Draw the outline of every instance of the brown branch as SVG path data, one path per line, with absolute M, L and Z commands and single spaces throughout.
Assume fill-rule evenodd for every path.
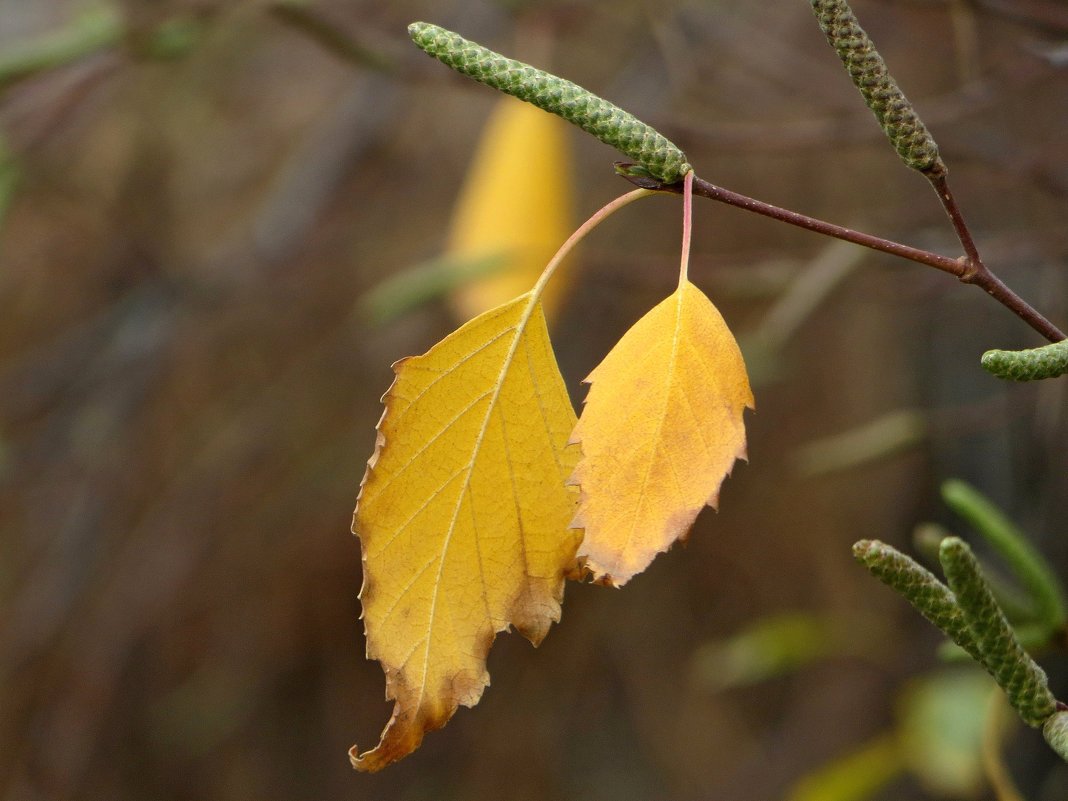
M 972 273 L 989 272 L 983 263 L 970 231 L 965 222 L 958 205 L 948 185 L 946 173 L 940 174 L 925 174 L 937 194 L 942 205 L 950 219 L 961 246 L 964 250 L 969 269 L 960 277 L 962 281 L 971 282 Z
M 1062 341 L 1066 337 L 1061 331 L 1011 290 L 986 267 L 975 244 L 973 237 L 953 194 L 948 185 L 946 174 L 928 176 L 950 220 L 966 256 L 961 261 L 966 269 L 959 277 L 962 282 L 977 285 L 1031 325 L 1051 342 Z
M 711 199 L 792 225 L 926 265 L 953 275 L 963 282 L 979 286 L 1050 341 L 1055 342 L 1067 338 L 1060 330 L 1010 289 L 983 265 L 959 210 L 947 188 L 939 194 L 968 255 L 955 259 L 861 232 L 766 203 L 695 177 L 693 184 L 693 194 Z M 634 165 L 619 162 L 616 171 L 633 184 L 650 190 L 682 193 L 683 183 L 665 184 L 633 169 Z M 945 187 L 944 176 L 940 184 Z

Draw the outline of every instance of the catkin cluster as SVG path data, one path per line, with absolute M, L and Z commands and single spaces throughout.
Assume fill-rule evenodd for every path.
M 424 22 L 409 25 L 409 34 L 415 44 L 451 68 L 478 81 L 563 118 L 634 159 L 652 175 L 665 183 L 673 183 L 681 179 L 692 169 L 684 153 L 664 136 L 629 113 L 573 83 L 516 60 L 510 59 L 447 30 Z
M 973 638 L 983 657 L 982 663 L 1006 693 L 1012 705 L 1028 725 L 1038 728 L 1056 711 L 1056 700 L 1049 689 L 1046 675 L 1021 646 L 984 579 L 977 560 L 968 545 L 953 536 L 942 541 L 940 549 L 940 559 L 948 582 L 966 615 Z
M 940 175 L 948 171 L 940 157 L 937 145 L 906 97 L 897 85 L 871 39 L 862 28 L 845 0 L 811 0 L 812 7 L 822 30 L 842 61 L 853 81 L 899 155 L 908 166 L 929 175 Z
M 944 631 L 948 636 L 981 664 L 983 657 L 973 638 L 963 614 L 953 594 L 935 575 L 906 555 L 879 541 L 863 540 L 854 545 L 853 552 L 855 557 L 869 569 L 878 579 L 904 596 L 924 617 Z

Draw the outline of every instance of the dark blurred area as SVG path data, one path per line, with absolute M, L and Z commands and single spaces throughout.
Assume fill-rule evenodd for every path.
M 938 484 L 953 476 L 971 482 L 1004 508 L 1068 577 L 1068 381 L 1009 386 L 979 369 L 984 349 L 1041 345 L 1036 334 L 981 292 L 921 266 L 835 245 L 812 234 L 699 199 L 690 276 L 712 296 L 746 348 L 758 403 L 749 419 L 750 457 L 725 484 L 719 512 L 705 511 L 691 537 L 621 591 L 570 584 L 561 622 L 536 652 L 517 635 L 500 636 L 488 662 L 494 683 L 475 710 L 463 710 L 413 756 L 373 777 L 352 772 L 345 750 L 372 746 L 389 715 L 381 669 L 363 658 L 359 547 L 349 523 L 394 359 L 425 350 L 456 324 L 440 301 L 379 326 L 362 317 L 358 300 L 378 282 L 440 252 L 453 202 L 494 93 L 452 74 L 407 43 L 406 24 L 424 18 L 574 79 L 657 125 L 686 150 L 701 177 L 770 202 L 956 257 L 960 248 L 927 182 L 899 164 L 802 2 L 503 2 L 127 0 L 0 0 L 0 787 L 3 799 L 511 799 L 783 799 L 802 775 L 888 730 L 907 682 L 937 668 L 937 632 L 851 559 L 853 541 L 878 537 L 907 550 L 912 527 L 926 519 L 961 528 L 940 506 Z M 989 266 L 1062 328 L 1068 316 L 1068 11 L 1053 0 L 858 0 L 854 8 L 941 145 L 954 188 Z M 565 377 L 580 400 L 580 381 L 631 323 L 675 287 L 679 199 L 665 196 L 626 210 L 586 241 L 573 290 L 552 331 Z M 822 658 L 756 682 L 727 686 L 700 668 L 709 647 L 767 617 L 798 612 L 847 632 Z M 1004 758 L 1023 795 L 1032 801 L 1068 798 L 1068 773 L 1036 733 L 1015 725 Z M 612 173 L 613 151 L 575 130 L 575 206 L 584 217 L 630 187 Z M 872 797 L 884 800 L 945 798 L 905 772 Z M 1057 653 L 1044 660 L 1056 695 L 1068 697 L 1068 664 Z M 867 440 L 830 441 L 859 428 Z

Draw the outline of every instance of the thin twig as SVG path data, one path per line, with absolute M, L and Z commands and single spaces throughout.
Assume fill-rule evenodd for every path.
M 958 260 L 854 230 L 773 205 L 715 185 L 695 176 L 693 190 L 694 194 L 724 203 L 802 228 L 927 265 L 959 277 L 964 273 L 964 265 Z M 681 194 L 683 190 L 683 183 L 666 184 L 645 176 L 624 174 L 622 175 L 638 187 Z M 630 165 L 620 165 L 624 168 Z
M 964 265 L 966 270 L 958 277 L 963 282 L 977 285 L 1030 324 L 1052 343 L 1066 339 L 1064 334 L 1014 293 L 986 267 L 979 253 L 973 237 L 947 181 L 947 175 L 927 174 L 929 180 L 952 223 L 954 230 L 965 253 Z
M 861 232 L 766 203 L 736 192 L 722 188 L 695 176 L 693 187 L 693 194 L 721 202 L 789 224 L 903 258 L 941 270 L 957 277 L 962 282 L 976 284 L 1050 341 L 1055 342 L 1067 338 L 1058 328 L 1011 290 L 983 265 L 976 252 L 973 258 L 966 256 L 956 259 Z M 648 176 L 635 174 L 627 170 L 633 165 L 619 164 L 616 170 L 627 180 L 640 187 L 657 191 L 680 193 L 684 190 L 681 182 L 666 184 Z M 954 225 L 960 238 L 965 231 L 961 244 L 975 252 L 975 247 L 957 208 Z M 950 207 L 956 208 L 950 192 L 947 211 L 954 220 Z M 943 193 L 938 193 L 946 206 Z
M 961 280 L 965 282 L 970 282 L 971 272 L 979 273 L 987 270 L 983 262 L 957 203 L 948 185 L 946 174 L 936 175 L 926 175 L 951 221 L 955 232 L 969 262 L 968 269 L 964 275 L 960 276 Z

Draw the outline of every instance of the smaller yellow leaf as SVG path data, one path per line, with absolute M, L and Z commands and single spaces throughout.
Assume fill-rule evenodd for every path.
M 446 255 L 452 260 L 467 261 L 502 254 L 506 257 L 492 275 L 470 281 L 450 294 L 450 301 L 458 317 L 464 320 L 527 292 L 571 230 L 570 162 L 567 141 L 567 124 L 555 116 L 514 98 L 504 96 L 497 104 L 485 128 L 458 199 L 450 230 Z M 551 318 L 568 286 L 560 275 L 546 289 L 541 299 L 546 315 Z
M 720 485 L 737 458 L 746 458 L 743 408 L 755 406 L 740 349 L 719 312 L 698 288 L 685 279 L 674 294 L 660 303 L 629 330 L 587 379 L 591 389 L 571 440 L 581 444 L 582 458 L 570 481 L 580 487 L 579 511 L 573 524 L 586 530 L 579 554 L 584 570 L 599 582 L 620 587 L 678 539 L 685 537 L 702 507 L 716 504 Z

